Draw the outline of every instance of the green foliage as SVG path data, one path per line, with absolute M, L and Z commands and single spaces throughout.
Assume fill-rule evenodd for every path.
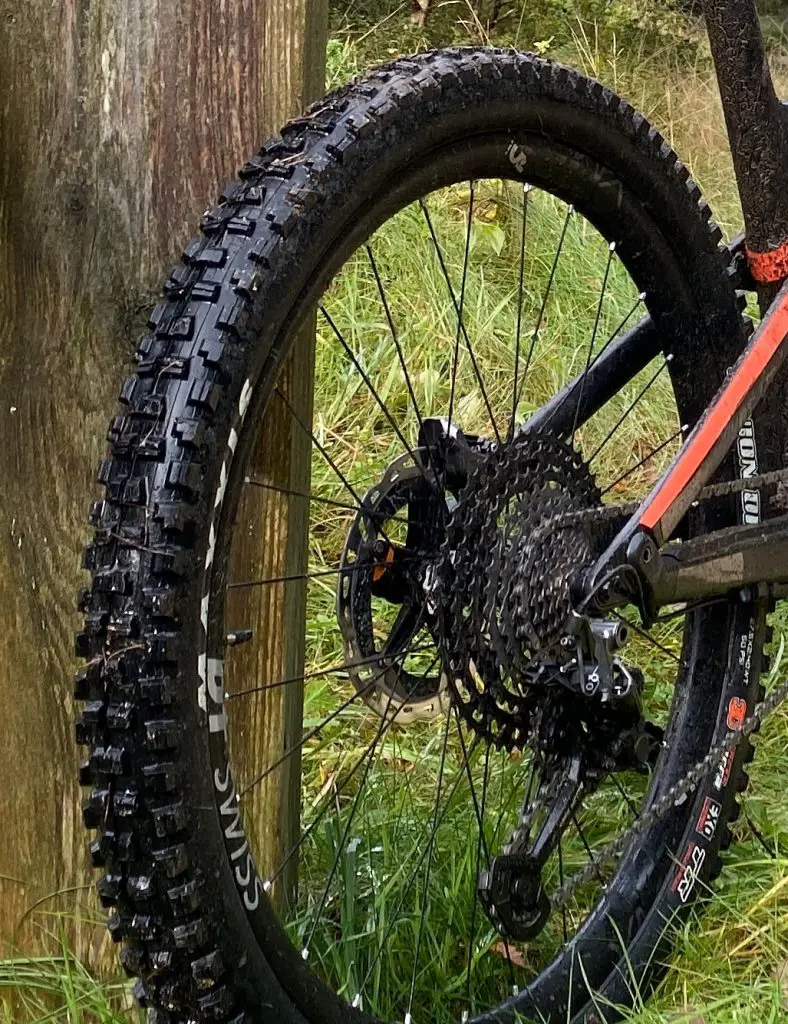
M 469 43 L 491 43 L 513 46 L 542 53 L 559 54 L 579 37 L 595 39 L 595 44 L 607 49 L 614 39 L 619 47 L 652 50 L 669 40 L 674 46 L 690 47 L 694 21 L 687 17 L 685 0 L 536 0 L 449 0 L 441 3 L 433 0 L 425 26 L 417 27 L 410 19 L 410 3 L 397 4 L 395 0 L 340 0 L 333 5 L 332 24 L 338 38 L 351 38 L 366 58 L 442 46 Z
M 100 981 L 69 950 L 62 936 L 57 944 L 61 948 L 54 955 L 33 957 L 19 956 L 0 960 L 0 1023 L 5 1024 L 121 1024 L 141 1024 L 144 1015 L 135 1005 L 128 980 Z

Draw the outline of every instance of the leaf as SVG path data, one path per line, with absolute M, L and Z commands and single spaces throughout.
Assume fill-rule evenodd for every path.
M 526 968 L 526 961 L 522 953 L 517 949 L 500 941 L 498 941 L 490 947 L 490 952 L 510 961 L 515 966 L 522 968 Z
M 555 38 L 556 37 L 552 36 L 548 38 L 540 41 L 533 42 L 533 49 L 538 55 L 543 56 L 548 52 Z
M 496 223 L 486 223 L 475 220 L 473 228 L 471 248 L 482 253 L 493 253 L 500 257 L 506 241 L 506 235 L 503 229 Z

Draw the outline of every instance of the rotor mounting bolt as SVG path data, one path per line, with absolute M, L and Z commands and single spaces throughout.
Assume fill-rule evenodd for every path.
M 384 539 L 380 538 L 375 542 L 373 550 L 374 554 L 382 559 L 385 556 L 388 550 L 388 544 Z

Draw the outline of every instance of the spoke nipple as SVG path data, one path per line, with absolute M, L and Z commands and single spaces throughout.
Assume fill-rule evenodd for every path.
M 412 1016 L 410 1012 L 406 1012 L 404 1019 L 404 1024 L 412 1024 Z
M 246 475 L 244 478 L 244 482 L 245 484 L 249 484 L 251 481 L 251 480 L 250 476 Z
M 648 294 L 644 291 L 639 294 L 638 298 L 641 302 L 645 301 L 647 295 Z
M 665 358 L 665 361 L 669 363 L 673 361 L 675 357 L 675 354 L 671 352 L 671 353 L 667 354 Z
M 309 952 L 307 947 L 304 947 L 301 952 L 301 956 L 304 961 L 307 961 L 309 956 Z
M 613 241 L 609 243 L 609 250 L 611 253 L 616 251 L 617 243 Z
M 248 642 L 253 638 L 253 630 L 249 629 L 243 629 L 226 634 L 225 641 L 226 646 L 238 646 Z
M 575 210 L 575 208 L 574 204 L 569 204 L 567 212 L 569 216 L 570 215 L 573 214 Z
M 272 883 L 270 879 L 266 879 L 263 883 L 263 891 L 266 893 L 270 892 L 272 887 Z
M 466 1024 L 469 1019 L 469 1013 L 467 1010 L 463 1010 L 461 1016 L 461 1024 Z
M 516 997 L 519 993 L 519 986 L 515 984 L 515 985 L 512 986 L 512 995 Z
M 690 430 L 690 426 L 687 424 L 685 424 L 680 427 L 682 433 L 686 433 Z
M 354 997 L 351 1004 L 353 1008 L 358 1009 L 361 1004 L 361 996 L 358 992 Z

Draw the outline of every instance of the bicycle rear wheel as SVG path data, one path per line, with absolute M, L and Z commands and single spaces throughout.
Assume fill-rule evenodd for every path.
M 85 705 L 78 737 L 93 748 L 82 777 L 94 787 L 84 818 L 100 832 L 92 848 L 126 968 L 144 979 L 140 994 L 162 1019 L 261 1019 L 276 1011 L 287 1020 L 514 1018 L 609 1021 L 656 977 L 672 928 L 712 876 L 743 779 L 739 757 L 635 841 L 614 868 L 545 920 L 530 943 L 513 940 L 480 897 L 477 879 L 524 815 L 535 824 L 559 782 L 541 723 L 586 715 L 578 701 L 550 696 L 528 675 L 571 568 L 592 554 L 585 534 L 546 549 L 526 620 L 510 554 L 557 509 L 581 510 L 644 493 L 716 390 L 745 336 L 725 252 L 699 191 L 658 133 L 613 93 L 557 65 L 512 52 L 469 50 L 401 60 L 323 101 L 257 155 L 208 216 L 151 320 L 100 477 L 108 493 L 94 508 L 86 629 L 77 646 L 90 660 L 76 690 Z M 657 763 L 607 769 L 572 813 L 544 870 L 546 894 L 651 804 L 724 734 L 730 701 L 753 702 L 761 669 L 765 608 L 739 602 L 694 611 L 630 641 L 645 706 L 666 741 Z M 445 638 L 437 573 L 464 563 L 466 590 L 494 572 L 493 614 Z M 654 347 L 627 353 L 613 385 L 593 372 L 595 362 L 647 310 L 656 330 Z M 300 329 L 318 306 L 315 406 L 311 420 L 296 407 L 307 378 L 290 367 Z M 471 474 L 452 468 L 459 444 L 469 465 L 512 474 L 495 512 L 469 491 Z M 280 754 L 259 743 L 290 688 L 304 686 L 304 709 L 292 704 Z M 301 491 L 275 473 L 282 448 L 307 453 L 312 482 Z M 529 440 L 528 422 L 573 379 L 582 382 L 542 428 Z M 692 516 L 692 533 L 737 521 L 734 501 Z M 482 510 L 480 531 L 454 542 L 468 507 Z M 284 816 L 282 791 L 296 784 L 301 822 Z M 451 662 L 459 634 L 470 648 L 461 680 Z M 274 863 L 262 860 L 272 828 L 284 834 Z M 249 563 L 249 536 L 265 536 L 263 563 Z M 292 637 L 306 601 L 307 636 Z M 497 562 L 477 541 L 498 544 Z

